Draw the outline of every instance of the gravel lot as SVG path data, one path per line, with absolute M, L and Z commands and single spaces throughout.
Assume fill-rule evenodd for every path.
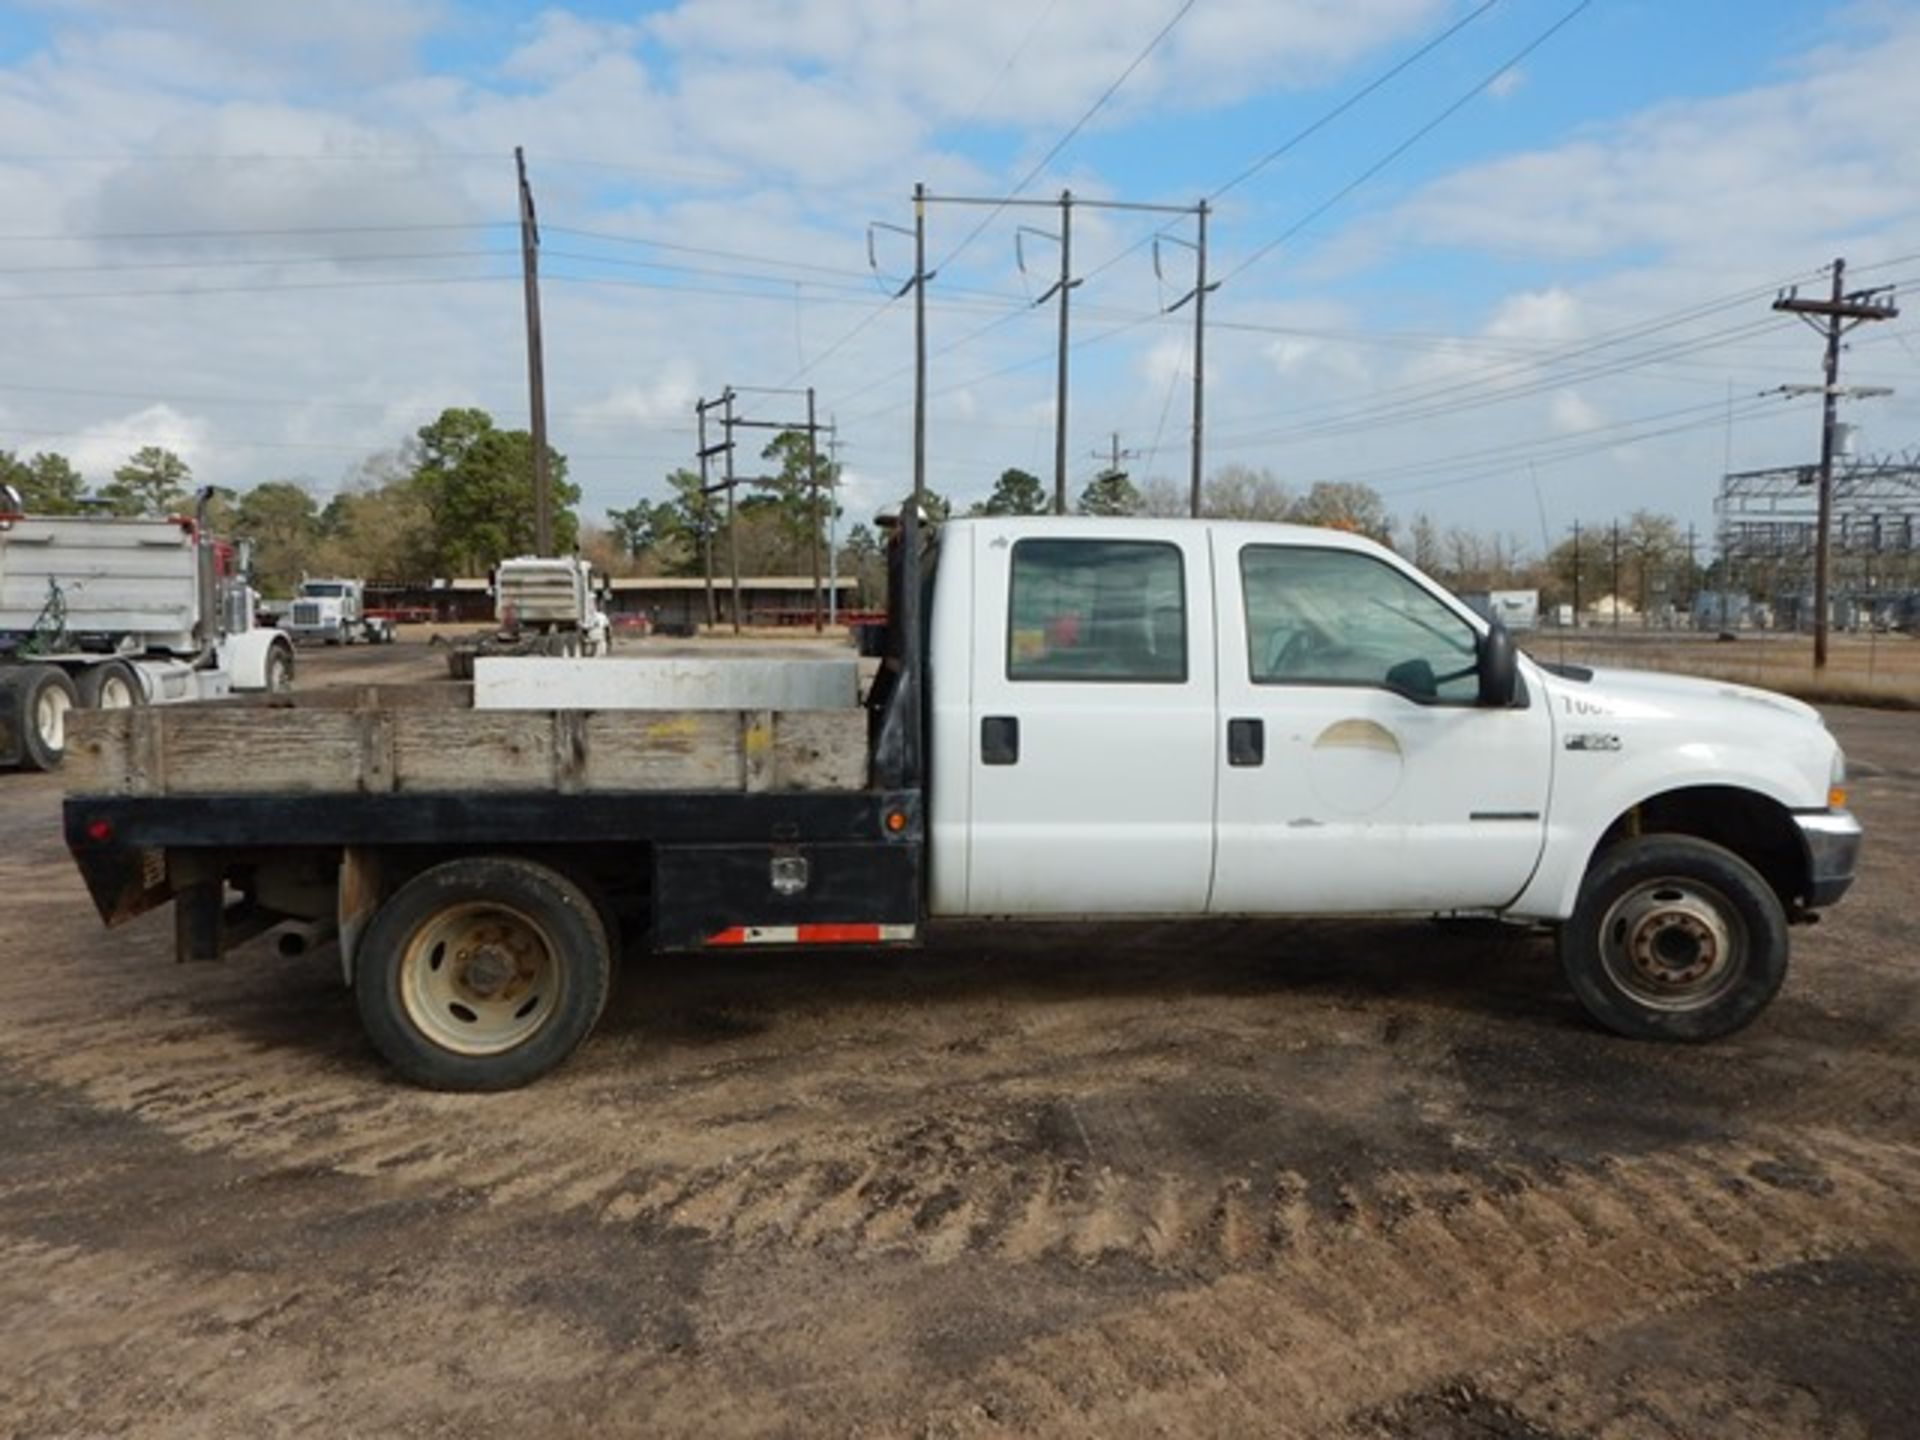
M 58 839 L 58 779 L 0 774 L 0 1435 L 552 1434 L 1269 1435 L 1383 1437 L 1910 1436 L 1920 1410 L 1920 993 L 1913 856 L 1920 851 L 1920 716 L 1834 710 L 1870 835 L 1863 882 L 1821 926 L 1799 931 L 1787 989 L 1755 1029 L 1709 1048 L 1657 1048 L 1606 1037 L 1582 1020 L 1539 935 L 1408 923 L 956 930 L 919 955 L 630 960 L 598 1037 L 559 1075 L 504 1097 L 433 1096 L 394 1084 L 362 1041 L 331 952 L 285 961 L 259 943 L 218 967 L 174 967 L 166 915 L 102 931 Z M 410 643 L 306 657 L 302 684 L 425 677 L 438 656 Z

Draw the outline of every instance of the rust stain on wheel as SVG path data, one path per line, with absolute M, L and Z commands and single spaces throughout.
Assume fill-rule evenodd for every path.
M 540 1031 L 557 1009 L 564 983 L 552 940 L 534 920 L 517 910 L 490 902 L 475 901 L 449 907 L 424 922 L 409 940 L 399 973 L 400 999 L 408 1019 L 423 1036 L 450 1052 L 472 1056 L 499 1055 L 525 1043 Z

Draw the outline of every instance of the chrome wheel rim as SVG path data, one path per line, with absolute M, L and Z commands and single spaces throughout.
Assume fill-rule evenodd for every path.
M 452 906 L 423 921 L 408 941 L 400 969 L 400 995 L 406 1014 L 418 1031 L 435 1044 L 456 1054 L 479 1056 L 500 1054 L 525 1043 L 543 1028 L 558 1008 L 564 983 L 553 945 L 538 923 L 518 910 L 491 902 L 477 901 Z
M 65 690 L 55 685 L 48 685 L 38 697 L 35 706 L 35 727 L 42 744 L 54 753 L 63 752 L 65 747 L 65 727 L 68 713 L 73 705 L 72 699 Z
M 1694 1011 L 1714 1004 L 1736 984 L 1744 967 L 1749 938 L 1737 912 L 1719 891 L 1698 881 L 1670 877 L 1642 882 L 1610 905 L 1600 928 L 1601 959 L 1612 982 L 1642 1006 L 1670 1012 Z

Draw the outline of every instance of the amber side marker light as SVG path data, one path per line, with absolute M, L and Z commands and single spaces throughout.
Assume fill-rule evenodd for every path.
M 1844 809 L 1848 799 L 1848 793 L 1843 787 L 1830 787 L 1828 794 L 1828 804 L 1830 809 Z
M 892 810 L 886 815 L 884 824 L 889 832 L 898 833 L 904 830 L 907 822 L 905 814 L 898 810 Z

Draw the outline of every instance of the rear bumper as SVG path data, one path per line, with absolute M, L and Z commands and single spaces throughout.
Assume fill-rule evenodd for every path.
M 1862 826 L 1850 812 L 1843 809 L 1796 813 L 1794 817 L 1807 854 L 1809 882 L 1806 904 L 1808 909 L 1818 909 L 1837 903 L 1849 889 L 1855 876 L 1863 834 Z

